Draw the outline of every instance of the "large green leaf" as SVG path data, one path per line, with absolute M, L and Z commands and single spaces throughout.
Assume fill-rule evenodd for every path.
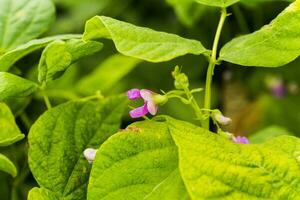
M 86 199 L 86 189 L 91 165 L 85 159 L 82 152 L 87 148 L 97 148 L 109 137 L 118 130 L 121 121 L 121 117 L 125 106 L 125 97 L 123 96 L 96 102 L 83 101 L 71 102 L 63 104 L 52 109 L 43 114 L 34 124 L 30 130 L 29 135 L 29 165 L 32 172 L 40 187 L 51 191 L 53 195 L 60 199 L 71 200 L 79 200 Z
M 104 93 L 112 89 L 112 87 L 133 69 L 142 61 L 131 57 L 124 56 L 120 54 L 116 54 L 108 58 L 98 66 L 97 66 L 95 70 L 90 73 L 90 74 L 79 81 L 76 87 L 79 92 L 85 94 L 93 94 L 99 90 Z
M 18 141 L 24 138 L 24 136 L 20 131 L 16 123 L 13 115 L 9 108 L 6 104 L 0 102 L 0 146 L 6 146 Z
M 112 39 L 115 44 L 118 51 L 123 54 L 129 56 L 135 57 L 144 60 L 152 62 L 161 62 L 170 60 L 176 57 L 184 55 L 189 53 L 199 55 L 199 54 L 208 53 L 208 52 L 202 45 L 199 41 L 187 39 L 180 37 L 176 35 L 162 32 L 155 31 L 151 29 L 137 26 L 124 22 L 113 19 L 108 17 L 102 16 L 96 16 L 91 19 L 87 21 L 84 34 L 84 39 L 89 40 L 97 39 L 101 38 Z
M 222 7 L 224 8 L 229 6 L 239 1 L 240 0 L 193 0 L 201 4 L 207 5 L 210 6 Z
M 15 47 L 28 41 L 35 38 L 46 31 L 54 19 L 55 9 L 53 4 L 51 0 L 1 0 L 0 3 L 0 52 L 2 51 L 10 50 Z
M 299 199 L 300 185 L 300 139 L 290 136 L 281 136 L 262 144 L 257 145 L 253 144 L 248 145 L 240 144 L 236 144 L 216 134 L 210 132 L 204 129 L 188 123 L 171 119 L 168 119 L 169 127 L 171 133 L 176 144 L 179 148 L 179 166 L 182 177 L 193 200 L 194 199 L 292 199 Z
M 264 26 L 259 30 L 251 34 L 245 35 L 232 40 L 223 47 L 220 53 L 220 59 L 226 61 L 236 64 L 247 66 L 277 67 L 287 64 L 297 58 L 300 54 L 300 41 L 299 37 L 300 31 L 300 0 L 298 0 L 293 3 L 268 25 Z
M 25 97 L 31 94 L 35 91 L 37 90 L 38 86 L 37 84 L 31 81 L 22 78 L 13 74 L 12 74 L 5 72 L 0 72 L 0 101 L 2 101 L 8 98 L 15 97 L 13 98 L 18 98 Z
M 0 71 L 5 71 L 9 70 L 12 65 L 17 61 L 23 57 L 27 55 L 32 52 L 42 48 L 49 44 L 51 42 L 57 40 L 63 40 L 79 38 L 81 37 L 81 35 L 71 34 L 68 34 L 64 35 L 60 35 L 47 37 L 39 39 L 32 40 L 27 43 L 20 45 L 13 49 L 0 56 Z
M 14 177 L 17 175 L 17 170 L 13 163 L 5 156 L 1 154 L 0 155 L 0 171 L 3 171 L 10 174 Z
M 197 21 L 203 15 L 206 8 L 205 6 L 198 4 L 193 0 L 166 0 L 168 4 L 172 6 L 173 7 L 178 18 L 183 24 L 189 27 L 193 26 Z
M 88 192 L 88 200 L 135 200 L 140 199 L 155 200 L 159 199 L 164 200 L 178 200 L 189 199 L 178 170 L 178 162 L 177 149 L 169 133 L 168 128 L 166 123 L 151 121 L 144 121 L 135 123 L 111 137 L 101 146 L 97 153 L 93 166 L 89 183 Z
M 41 57 L 38 68 L 39 70 L 39 74 L 38 76 L 39 82 L 54 80 L 63 74 L 63 73 L 71 64 L 75 62 L 79 59 L 85 56 L 91 55 L 103 48 L 103 44 L 98 42 L 92 41 L 88 41 L 86 42 L 79 39 L 70 39 L 72 40 L 64 41 L 60 40 L 50 43 L 44 50 Z

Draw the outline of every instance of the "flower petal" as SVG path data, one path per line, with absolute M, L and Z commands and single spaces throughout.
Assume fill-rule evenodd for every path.
M 140 90 L 138 89 L 132 89 L 127 91 L 127 96 L 129 100 L 135 100 L 139 98 L 141 98 Z
M 135 109 L 130 111 L 129 113 L 132 118 L 138 118 L 144 116 L 148 113 L 147 104 L 146 102 L 144 105 Z
M 141 89 L 143 90 L 140 90 L 141 97 L 143 98 L 146 103 L 147 101 L 147 108 L 150 114 L 155 115 L 157 113 L 158 107 L 155 102 L 153 98 L 153 92 L 149 90 L 145 89 Z
M 151 115 L 155 115 L 156 114 L 158 110 L 158 106 L 153 102 L 155 101 L 150 101 L 148 102 L 147 103 L 147 108 L 149 112 Z
M 242 144 L 249 144 L 250 143 L 248 139 L 246 137 L 239 136 L 235 137 L 234 141 L 235 139 L 235 143 Z
M 144 101 L 148 102 L 153 101 L 153 92 L 149 90 L 145 89 L 141 89 L 140 92 L 140 94 Z

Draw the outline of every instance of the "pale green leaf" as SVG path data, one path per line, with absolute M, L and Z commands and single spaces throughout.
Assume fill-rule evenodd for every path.
M 31 189 L 28 194 L 28 198 L 26 199 L 31 200 L 59 200 L 59 198 L 57 198 L 54 193 L 44 188 L 39 188 L 35 187 Z
M 279 126 L 276 126 L 274 125 L 261 130 L 255 133 L 249 137 L 249 139 L 252 144 L 256 143 L 260 143 L 265 142 L 273 138 L 284 135 L 289 135 L 293 136 L 294 135 L 285 129 Z
M 135 123 L 111 137 L 101 146 L 97 153 L 91 173 L 88 189 L 88 200 L 158 200 L 178 200 L 189 199 L 178 170 L 178 160 L 177 149 L 169 133 L 167 124 L 153 121 L 145 121 Z
M 193 200 L 194 199 L 252 199 L 294 199 L 292 200 L 300 199 L 299 195 L 300 189 L 300 139 L 289 136 L 281 136 L 262 144 L 257 145 L 253 144 L 248 145 L 242 144 L 236 144 L 231 141 L 200 127 L 184 122 L 168 118 L 169 128 L 174 140 L 179 149 L 179 164 L 181 175 Z
M 46 31 L 54 19 L 55 9 L 53 4 L 51 0 L 1 0 L 0 3 L 0 49 L 2 48 L 1 52 L 12 49 L 17 46 L 37 37 Z
M 39 82 L 46 82 L 57 78 L 62 75 L 65 70 L 73 63 L 79 59 L 85 56 L 91 55 L 98 51 L 103 47 L 102 43 L 91 41 L 86 42 L 79 39 L 71 39 L 73 40 L 64 41 L 60 40 L 50 43 L 44 50 L 41 57 L 38 68 L 39 70 L 38 78 Z
M 104 141 L 118 130 L 121 121 L 121 117 L 125 106 L 125 96 L 94 102 L 84 101 L 71 102 L 60 105 L 44 113 L 34 124 L 30 130 L 29 135 L 29 165 L 32 172 L 40 187 L 48 189 L 59 199 L 72 200 L 79 200 L 86 199 L 86 190 L 91 166 L 83 155 L 83 151 L 87 148 L 98 148 Z
M 199 41 L 187 39 L 180 37 L 176 35 L 162 32 L 155 31 L 151 29 L 137 26 L 131 24 L 107 17 L 103 16 L 96 16 L 91 19 L 87 21 L 84 34 L 84 39 L 89 40 L 99 39 L 101 38 L 112 39 L 118 51 L 123 54 L 129 56 L 152 62 L 160 62 L 167 61 L 180 56 L 187 54 L 196 54 L 196 55 L 209 53 L 202 45 Z
M 20 45 L 13 49 L 7 52 L 2 55 L 0 55 L 0 71 L 8 71 L 13 64 L 17 61 L 30 53 L 39 49 L 43 48 L 50 43 L 56 40 L 64 40 L 80 38 L 81 36 L 82 35 L 71 34 L 67 34 L 65 35 L 60 35 L 47 37 L 39 39 L 32 40 L 27 43 Z
M 24 136 L 20 131 L 16 123 L 13 115 L 8 106 L 4 103 L 1 103 L 0 101 L 0 146 L 7 146 L 16 142 L 24 138 Z
M 220 53 L 220 59 L 226 61 L 236 64 L 246 66 L 276 67 L 282 66 L 296 59 L 300 54 L 300 42 L 299 38 L 300 30 L 300 0 L 296 0 L 268 25 L 264 26 L 259 30 L 251 34 L 245 35 L 232 40 L 223 47 Z
M 193 0 L 201 4 L 207 5 L 209 6 L 222 7 L 224 8 L 229 6 L 239 1 L 240 0 Z
M 200 18 L 204 13 L 205 9 L 206 9 L 205 6 L 198 4 L 193 0 L 166 0 L 168 4 L 172 6 L 173 7 L 178 18 L 183 24 L 189 27 L 193 26 Z
M 104 93 L 112 89 L 112 87 L 133 69 L 142 61 L 131 57 L 124 56 L 120 54 L 116 54 L 108 58 L 98 66 L 97 66 L 95 70 L 85 77 L 81 79 L 78 83 L 76 87 L 79 92 L 87 95 L 92 94 L 99 90 Z
M 0 72 L 0 101 L 3 101 L 8 98 L 18 98 L 25 97 L 31 94 L 37 90 L 38 86 L 37 84 L 31 81 L 22 78 L 13 74 L 12 74 L 5 72 Z
M 10 174 L 14 177 L 17 175 L 17 170 L 13 163 L 5 156 L 1 154 L 0 155 L 0 171 L 3 171 Z

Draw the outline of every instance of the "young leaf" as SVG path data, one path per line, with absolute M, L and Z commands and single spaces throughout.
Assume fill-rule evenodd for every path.
M 31 189 L 28 194 L 28 200 L 59 200 L 59 198 L 57 198 L 54 193 L 44 188 L 39 188 L 35 187 Z
M 0 171 L 3 171 L 10 174 L 14 177 L 17 175 L 17 170 L 13 163 L 5 156 L 1 154 L 0 155 Z
M 72 39 L 81 38 L 81 35 L 71 34 L 68 34 L 64 35 L 60 35 L 47 37 L 39 39 L 32 40 L 27 43 L 20 45 L 13 49 L 7 52 L 2 55 L 0 55 L 0 71 L 8 71 L 13 64 L 20 59 L 25 56 L 32 52 L 37 50 L 43 48 L 50 43 L 56 40 L 65 40 Z
M 176 57 L 191 53 L 197 55 L 210 53 L 202 45 L 199 41 L 187 39 L 180 37 L 176 35 L 162 32 L 155 31 L 151 29 L 137 26 L 124 22 L 113 19 L 108 17 L 102 16 L 96 16 L 91 19 L 87 21 L 83 38 L 87 40 L 99 39 L 100 38 L 112 39 L 115 44 L 118 51 L 123 54 L 129 56 L 135 57 L 144 60 L 152 62 L 161 62 L 170 60 Z
M 76 87 L 79 92 L 87 95 L 93 94 L 98 90 L 104 93 L 108 91 L 122 78 L 126 75 L 142 61 L 131 57 L 124 56 L 120 54 L 116 54 L 108 58 L 103 62 L 92 72 L 90 74 L 79 81 Z
M 0 48 L 0 52 L 3 51 L 10 50 L 17 46 L 37 37 L 46 31 L 54 19 L 55 9 L 53 4 L 51 0 L 1 0 L 0 3 Z
M 169 133 L 167 124 L 153 121 L 144 121 L 135 123 L 111 137 L 101 146 L 97 153 L 95 161 L 94 161 L 88 188 L 88 200 L 134 200 L 138 199 L 153 200 L 159 199 L 164 200 L 176 200 L 189 199 L 178 170 L 178 162 L 177 149 Z
M 98 148 L 104 141 L 118 130 L 125 105 L 126 100 L 123 96 L 108 99 L 104 101 L 93 102 L 85 101 L 69 102 L 56 107 L 44 113 L 33 125 L 29 133 L 29 166 L 34 176 L 41 188 L 45 188 L 51 191 L 59 199 L 68 199 L 79 200 L 86 199 L 86 189 L 91 166 L 82 154 L 86 148 Z
M 201 128 L 188 123 L 172 119 L 168 119 L 170 132 L 175 142 L 179 149 L 179 166 L 182 177 L 193 200 L 194 199 L 299 199 L 300 185 L 300 139 L 289 136 L 281 136 L 262 144 L 257 145 L 253 144 L 248 145 L 242 144 L 236 144 L 218 135 Z
M 37 90 L 38 86 L 37 84 L 31 81 L 27 80 L 15 75 L 5 72 L 0 72 L 0 101 L 4 101 L 5 99 L 13 97 L 16 98 L 25 97 L 31 94 Z
M 300 42 L 299 38 L 300 30 L 300 0 L 296 0 L 268 25 L 264 26 L 259 30 L 251 34 L 245 35 L 232 40 L 223 47 L 220 53 L 220 59 L 226 61 L 236 64 L 247 66 L 276 67 L 282 66 L 296 59 L 300 54 Z
M 38 78 L 39 82 L 48 81 L 53 80 L 59 77 L 71 64 L 75 62 L 82 57 L 93 54 L 98 51 L 103 47 L 102 43 L 91 41 L 86 42 L 79 39 L 73 39 L 65 42 L 60 40 L 50 43 L 44 50 L 41 57 L 38 68 L 39 70 Z
M 266 142 L 271 139 L 276 137 L 284 135 L 288 135 L 292 136 L 294 135 L 285 129 L 279 126 L 270 126 L 255 133 L 249 137 L 250 142 L 251 144 L 258 143 Z
M 13 115 L 9 108 L 6 104 L 0 102 L 0 147 L 3 146 L 7 146 L 16 142 L 24 138 L 24 136 L 20 131 L 16 123 Z
M 239 1 L 240 0 L 194 0 L 197 2 L 201 4 L 207 5 L 209 6 L 222 7 L 224 8 L 229 6 Z

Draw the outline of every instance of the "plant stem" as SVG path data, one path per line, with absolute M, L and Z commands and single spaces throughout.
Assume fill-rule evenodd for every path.
M 45 91 L 43 89 L 42 93 L 46 106 L 48 110 L 52 108 L 52 106 L 48 97 Z
M 44 101 L 48 110 L 52 108 L 51 103 L 49 99 L 47 94 L 46 93 L 45 88 L 46 90 L 46 82 L 43 82 L 40 87 L 42 96 L 43 96 Z
M 218 46 L 222 29 L 226 18 L 227 17 L 227 13 L 226 8 L 223 8 L 221 12 L 221 16 L 220 19 L 215 36 L 212 50 L 212 54 L 210 58 L 209 64 L 207 72 L 206 81 L 205 91 L 204 108 L 207 109 L 211 109 L 211 89 L 212 79 L 214 71 L 215 66 L 217 61 L 217 54 Z M 205 120 L 204 124 L 204 128 L 209 129 L 209 117 Z

